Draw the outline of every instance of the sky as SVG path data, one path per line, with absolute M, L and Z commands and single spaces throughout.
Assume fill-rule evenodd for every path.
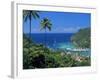
M 68 12 L 58 12 L 44 11 L 40 11 L 39 15 L 40 17 L 41 18 L 37 19 L 32 18 L 32 22 L 31 27 L 32 25 L 32 31 L 31 29 L 32 33 L 43 33 L 45 32 L 44 30 L 40 30 L 41 28 L 40 21 L 44 18 L 46 17 L 51 21 L 52 25 L 51 31 L 47 30 L 49 29 L 46 30 L 47 33 L 75 33 L 80 29 L 88 27 L 91 27 L 91 14 L 89 13 L 82 13 Z M 29 19 L 25 22 L 23 22 L 23 32 L 25 33 L 29 33 Z

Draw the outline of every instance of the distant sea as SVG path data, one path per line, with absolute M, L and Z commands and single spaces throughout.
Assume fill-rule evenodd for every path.
M 62 49 L 72 48 L 70 49 L 75 48 L 76 48 L 73 44 L 71 40 L 71 37 L 75 34 L 73 33 L 32 33 L 31 36 L 32 41 L 35 43 L 42 44 L 48 47 L 49 48 L 57 50 L 57 49 L 61 49 L 64 50 Z M 87 55 L 90 55 L 90 51 L 86 52 L 83 54 Z M 29 36 L 29 34 L 25 34 L 28 36 Z
M 73 33 L 45 33 L 47 34 L 43 33 L 33 33 L 35 34 L 31 34 L 31 39 L 34 41 L 32 42 L 39 43 L 46 45 L 46 46 L 54 49 L 64 47 L 61 45 L 65 45 L 63 46 L 67 45 L 66 46 L 65 48 L 69 45 L 71 45 L 71 46 L 68 47 L 72 47 L 72 46 L 71 42 L 71 38 L 73 35 Z M 28 33 L 27 35 L 29 35 Z

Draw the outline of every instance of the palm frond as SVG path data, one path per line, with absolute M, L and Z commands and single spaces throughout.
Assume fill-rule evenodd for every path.
M 30 18 L 30 16 L 34 18 L 35 19 L 40 18 L 39 13 L 40 12 L 29 10 L 23 10 L 23 20 L 26 21 L 27 21 L 28 18 Z
M 27 10 L 23 10 L 23 20 L 26 22 L 29 16 L 29 12 Z
M 51 26 L 48 26 L 49 31 L 51 31 Z
M 37 13 L 39 12 L 34 11 L 33 10 L 31 14 L 34 19 L 40 18 L 39 14 Z
M 48 18 L 44 18 L 43 21 L 42 19 L 40 25 L 41 23 L 41 29 L 39 30 L 46 29 L 46 28 L 49 29 L 49 31 L 51 31 L 51 27 L 52 25 L 49 19 Z

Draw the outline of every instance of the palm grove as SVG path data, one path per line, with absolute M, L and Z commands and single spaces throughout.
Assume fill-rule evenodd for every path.
M 32 18 L 36 20 L 36 19 L 40 19 L 40 17 L 42 16 L 38 15 L 42 13 L 38 11 L 28 10 L 23 10 L 23 21 L 26 22 L 27 22 L 28 19 L 29 21 L 29 34 L 28 38 L 24 32 L 23 35 L 23 69 L 27 69 L 42 68 L 49 68 L 64 67 L 68 67 L 83 66 L 89 66 L 90 64 L 90 57 L 83 57 L 82 61 L 80 61 L 76 60 L 76 59 L 73 55 L 69 54 L 67 54 L 61 55 L 62 51 L 54 51 L 46 47 L 46 30 L 48 29 L 50 32 L 52 29 L 52 24 L 54 23 L 51 23 L 50 19 L 49 19 L 46 17 L 42 19 L 40 23 L 41 27 L 40 26 L 40 31 L 43 30 L 45 31 L 45 45 L 41 44 L 34 43 L 31 38 L 32 37 L 31 33 L 32 35 Z M 74 44 L 80 47 L 90 47 L 90 42 L 89 38 L 90 39 L 89 35 L 88 34 L 88 33 L 90 30 L 87 31 L 87 28 L 86 30 L 82 31 L 84 30 L 80 30 L 78 33 L 74 34 L 76 35 L 72 37 L 72 40 Z M 79 36 L 83 36 L 87 39 L 85 39 L 82 41 L 79 39 L 83 39 Z M 77 34 L 79 33 L 80 33 L 82 34 Z M 88 35 L 88 36 L 85 36 L 85 35 Z M 85 34 L 84 36 L 84 32 Z

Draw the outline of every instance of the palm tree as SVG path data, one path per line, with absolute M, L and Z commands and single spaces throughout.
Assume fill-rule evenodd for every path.
M 29 38 L 31 41 L 31 29 L 32 27 L 31 28 L 32 18 L 36 19 L 39 18 L 39 12 L 37 11 L 27 10 L 23 10 L 23 20 L 26 22 L 29 18 Z
M 50 32 L 51 31 L 51 27 L 52 25 L 51 21 L 47 18 L 43 18 L 45 19 L 41 20 L 41 29 L 40 30 L 44 29 L 45 31 L 45 46 L 46 44 L 46 30 L 47 28 Z

